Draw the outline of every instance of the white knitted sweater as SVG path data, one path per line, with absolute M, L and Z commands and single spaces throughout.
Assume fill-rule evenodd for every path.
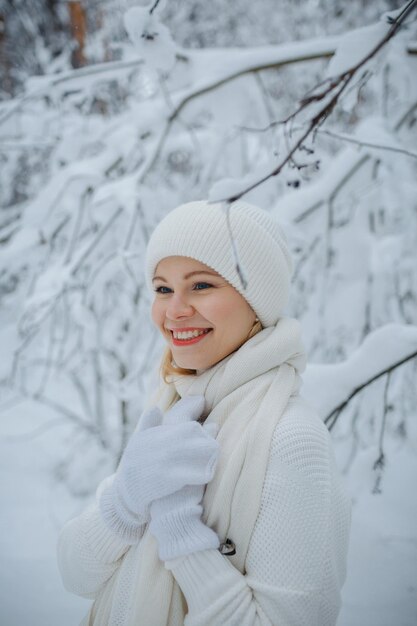
M 251 539 L 246 560 L 246 575 L 242 575 L 218 550 L 204 550 L 166 563 L 180 586 L 188 604 L 188 613 L 185 619 L 185 626 L 335 626 L 341 603 L 340 592 L 346 576 L 346 564 L 351 518 L 351 500 L 346 492 L 336 465 L 330 435 L 325 425 L 299 396 L 291 398 L 281 419 L 276 426 L 271 446 L 259 513 Z M 102 490 L 111 477 L 101 483 L 97 491 L 96 502 L 78 517 L 66 523 L 60 534 L 58 545 L 58 561 L 65 589 L 83 597 L 94 598 L 118 568 L 128 567 L 128 560 L 122 558 L 130 546 L 106 527 L 101 519 L 97 504 Z M 123 608 L 135 592 L 132 578 L 126 575 L 111 602 L 120 604 L 120 626 L 123 622 Z

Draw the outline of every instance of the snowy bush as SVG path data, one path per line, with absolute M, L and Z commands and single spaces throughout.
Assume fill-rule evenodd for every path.
M 416 62 L 413 28 L 404 28 L 356 74 L 344 96 L 275 176 L 269 177 L 325 98 L 314 100 L 288 126 L 280 123 L 297 109 L 296 102 L 318 93 L 322 85 L 361 60 L 388 30 L 387 16 L 375 25 L 343 35 L 263 47 L 193 50 L 177 45 L 151 5 L 128 9 L 124 23 L 133 41 L 121 60 L 28 79 L 24 96 L 5 103 L 0 111 L 2 204 L 0 280 L 1 308 L 1 397 L 4 406 L 22 396 L 54 410 L 71 429 L 97 450 L 99 475 L 114 466 L 139 415 L 162 346 L 149 318 L 150 295 L 144 290 L 143 255 L 150 232 L 167 211 L 182 201 L 205 197 L 222 199 L 254 186 L 244 197 L 270 211 L 285 225 L 296 262 L 293 295 L 289 312 L 302 320 L 310 361 L 323 364 L 344 362 L 374 332 L 389 323 L 417 325 L 416 287 L 417 205 L 415 136 L 416 86 L 412 79 Z M 340 420 L 335 406 L 326 406 L 322 417 L 343 436 L 352 429 L 359 413 L 368 424 L 375 444 L 380 434 L 379 416 L 390 414 L 388 432 L 407 441 L 410 409 L 415 401 L 415 341 L 411 341 L 379 371 L 377 362 L 357 383 L 365 389 L 347 404 Z M 70 456 L 66 470 L 59 461 L 59 473 L 74 493 L 78 489 L 77 457 Z M 305 376 L 311 399 L 320 405 L 320 390 L 308 383 L 315 378 L 313 363 Z M 369 438 L 359 436 L 346 451 L 346 470 L 356 446 L 369 444 Z M 368 385 L 373 376 L 386 386 Z M 98 479 L 91 473 L 91 490 Z M 407 362 L 397 370 L 395 365 L 407 358 Z M 374 461 L 382 456 L 382 443 Z

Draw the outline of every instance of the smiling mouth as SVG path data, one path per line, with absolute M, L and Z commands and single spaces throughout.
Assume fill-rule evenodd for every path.
M 195 337 L 190 337 L 185 339 L 175 338 L 173 334 L 172 330 L 170 331 L 173 344 L 176 346 L 186 346 L 197 343 L 198 342 L 203 340 L 212 330 L 213 329 L 207 329 L 201 334 Z

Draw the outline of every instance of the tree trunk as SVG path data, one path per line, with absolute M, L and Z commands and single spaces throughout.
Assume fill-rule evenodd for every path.
M 71 63 L 74 68 L 78 68 L 84 66 L 87 62 L 84 53 L 84 48 L 86 33 L 86 19 L 85 10 L 80 0 L 69 0 L 69 11 L 71 31 L 71 35 L 76 44 L 71 56 Z
M 0 69 L 1 83 L 0 87 L 4 92 L 11 93 L 12 86 L 11 85 L 9 71 L 9 66 L 6 51 L 5 41 L 6 37 L 6 22 L 5 15 L 0 13 Z

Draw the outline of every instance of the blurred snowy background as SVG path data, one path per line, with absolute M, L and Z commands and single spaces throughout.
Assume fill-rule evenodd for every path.
M 279 164 L 322 102 L 313 100 L 288 126 L 279 123 L 297 110 L 301 99 L 326 78 L 339 75 L 367 55 L 409 3 L 386 0 L 233 0 L 167 0 L 149 4 L 123 0 L 0 0 L 0 560 L 0 623 L 4 626 L 75 626 L 90 603 L 67 593 L 60 582 L 55 553 L 57 535 L 64 522 L 87 507 L 100 480 L 111 473 L 139 416 L 163 348 L 149 317 L 150 297 L 144 286 L 143 259 L 148 235 L 165 213 L 181 202 L 204 197 L 222 197 L 244 189 Z M 417 233 L 417 11 L 413 9 L 396 34 L 354 76 L 334 108 L 279 171 L 243 197 L 270 211 L 285 227 L 295 259 L 292 301 L 287 312 L 301 320 L 310 362 L 302 391 L 320 410 L 332 434 L 338 462 L 353 500 L 353 521 L 348 574 L 339 626 L 414 626 L 417 622 Z

